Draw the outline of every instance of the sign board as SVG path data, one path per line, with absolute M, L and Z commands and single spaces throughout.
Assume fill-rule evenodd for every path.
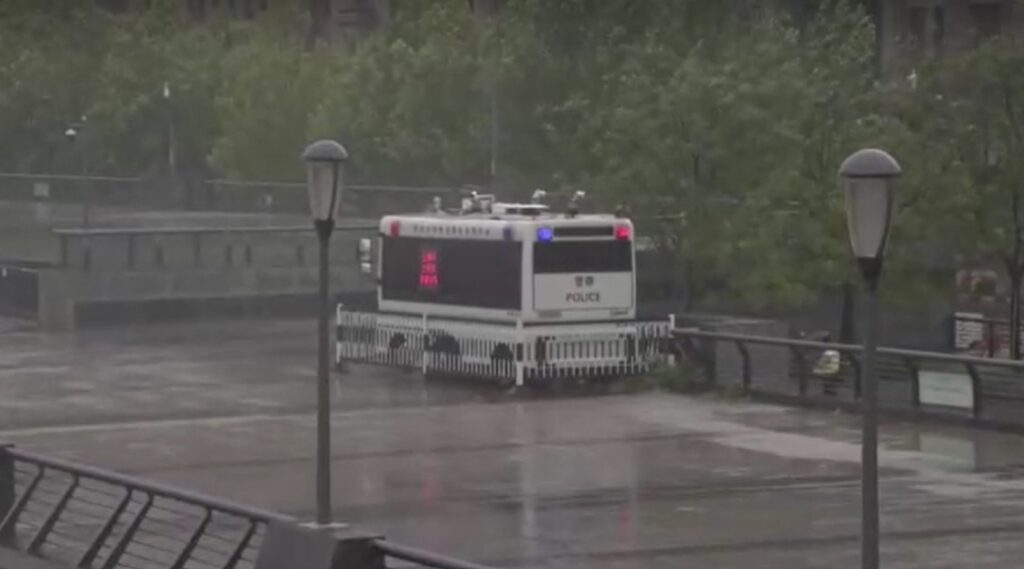
M 599 272 L 583 274 L 539 274 L 534 276 L 534 308 L 540 310 L 617 309 L 629 309 L 633 303 L 633 276 L 630 272 L 605 273 Z
M 971 378 L 966 372 L 921 370 L 918 375 L 919 379 L 919 402 L 923 405 L 932 405 L 959 409 L 972 410 L 974 406 L 974 394 Z
M 962 352 L 970 350 L 977 343 L 982 343 L 985 338 L 984 323 L 975 320 L 985 317 L 982 313 L 957 312 L 954 314 L 955 330 L 955 347 L 957 351 Z

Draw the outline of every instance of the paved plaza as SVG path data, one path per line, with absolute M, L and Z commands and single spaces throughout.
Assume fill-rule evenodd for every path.
M 854 416 L 733 401 L 662 394 L 547 396 L 505 393 L 494 387 L 461 382 L 425 381 L 416 374 L 357 365 L 336 382 L 333 429 L 336 518 L 410 544 L 490 564 L 514 567 L 591 568 L 829 568 L 859 565 L 859 420 Z M 0 322 L 0 441 L 308 518 L 313 512 L 313 326 L 311 322 L 249 320 L 100 330 L 65 336 L 42 335 L 24 323 Z M 886 423 L 881 431 L 883 563 L 886 568 L 1017 568 L 1024 553 L 1024 437 L 952 427 Z

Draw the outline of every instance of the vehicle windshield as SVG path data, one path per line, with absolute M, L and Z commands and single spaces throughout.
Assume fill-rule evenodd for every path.
M 599 241 L 556 241 L 535 243 L 533 248 L 534 262 L 535 274 L 594 272 L 628 272 L 632 270 L 633 264 L 632 242 L 624 240 L 601 240 Z

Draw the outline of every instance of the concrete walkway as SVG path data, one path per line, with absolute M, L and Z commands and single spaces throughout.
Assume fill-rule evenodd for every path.
M 526 400 L 467 383 L 425 382 L 415 375 L 361 366 L 337 383 L 334 419 L 334 481 L 338 519 L 366 526 L 397 540 L 487 563 L 516 567 L 599 568 L 852 568 L 859 564 L 858 418 L 756 404 L 654 394 Z M 0 336 L 0 440 L 297 515 L 311 516 L 313 439 L 312 322 L 244 322 L 110 331 L 83 336 L 43 336 L 16 328 Z M 883 565 L 888 569 L 955 568 L 1018 568 L 1024 556 L 1024 437 L 963 429 L 887 424 L 882 435 Z

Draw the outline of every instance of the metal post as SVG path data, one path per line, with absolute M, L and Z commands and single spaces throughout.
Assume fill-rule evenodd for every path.
M 497 75 L 490 86 L 490 144 L 491 148 L 490 165 L 490 177 L 492 190 L 496 183 L 498 172 L 497 173 L 498 164 L 500 132 L 499 127 L 499 109 L 498 98 Z
M 173 107 L 169 101 L 168 106 L 168 158 L 168 168 L 170 180 L 176 180 L 177 176 L 176 135 Z
M 862 467 L 862 569 L 879 569 L 879 524 L 877 430 L 878 426 L 877 406 L 876 343 L 878 313 L 877 290 L 877 275 L 866 280 L 866 291 L 864 303 L 865 324 L 863 361 L 862 370 L 863 376 Z
M 79 192 L 83 201 L 82 210 L 82 219 L 81 224 L 84 229 L 90 229 L 91 225 L 91 208 L 88 182 L 86 178 L 88 170 L 86 149 L 83 142 L 78 145 L 80 164 Z
M 330 313 L 329 300 L 329 240 L 334 228 L 334 219 L 314 221 L 319 243 L 319 293 L 318 316 L 318 356 L 317 379 L 317 423 L 316 498 L 317 524 L 326 525 L 331 523 L 331 493 L 330 472 L 331 468 L 330 427 L 329 350 L 328 322 Z
M 15 505 L 15 480 L 14 459 L 8 451 L 5 445 L 0 444 L 0 521 L 4 520 L 9 512 Z M 9 545 L 13 544 L 15 536 L 13 524 L 0 533 L 0 545 Z
M 987 324 L 987 354 L 990 358 L 995 356 L 995 347 L 996 337 L 995 322 L 990 320 Z

